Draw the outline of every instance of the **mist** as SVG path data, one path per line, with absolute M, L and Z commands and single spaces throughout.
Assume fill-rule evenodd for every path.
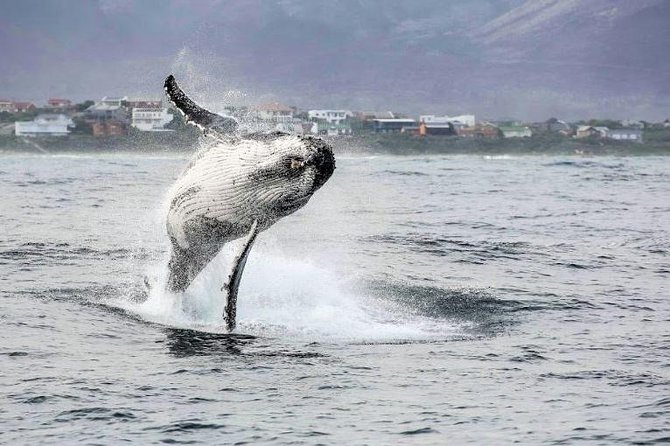
M 115 0 L 31 1 L 3 1 L 0 17 L 0 98 L 44 102 L 49 97 L 67 97 L 75 100 L 96 99 L 106 95 L 160 96 L 163 78 L 173 72 L 198 101 L 213 107 L 277 100 L 300 107 L 339 108 L 446 114 L 472 113 L 489 119 L 509 118 L 540 121 L 553 116 L 574 120 L 595 117 L 659 120 L 667 118 L 670 101 L 670 60 L 666 56 L 670 35 L 670 2 L 659 0 L 587 0 L 360 1 L 318 2 L 303 0 L 263 1 L 207 0 L 192 2 L 177 0 L 151 1 Z

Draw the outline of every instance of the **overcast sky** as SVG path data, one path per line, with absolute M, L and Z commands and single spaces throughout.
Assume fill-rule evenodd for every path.
M 48 97 L 58 96 L 79 100 L 107 95 L 160 96 L 163 77 L 173 72 L 193 97 L 217 110 L 225 105 L 277 100 L 304 108 L 343 108 L 448 114 L 475 113 L 480 117 L 529 119 L 606 117 L 660 120 L 670 116 L 670 0 L 348 0 L 334 1 L 312 0 L 3 0 L 0 4 L 0 98 L 45 102 Z

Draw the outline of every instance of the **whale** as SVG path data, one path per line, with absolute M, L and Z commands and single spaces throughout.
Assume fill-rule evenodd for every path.
M 173 293 L 183 293 L 203 269 L 213 260 L 226 244 L 239 239 L 241 244 L 234 257 L 231 271 L 221 289 L 226 301 L 222 317 L 228 331 L 234 331 L 236 324 L 236 308 L 239 286 L 248 256 L 258 235 L 280 220 L 305 206 L 315 192 L 327 182 L 335 170 L 335 160 L 331 146 L 319 137 L 298 135 L 275 131 L 243 133 L 236 118 L 213 113 L 199 106 L 183 92 L 173 75 L 169 75 L 163 84 L 169 100 L 183 115 L 187 123 L 198 126 L 206 137 L 207 144 L 198 151 L 168 192 L 166 227 L 171 246 L 168 268 L 167 290 Z

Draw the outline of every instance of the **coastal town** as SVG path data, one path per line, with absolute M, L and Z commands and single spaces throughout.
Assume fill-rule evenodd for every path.
M 304 110 L 277 102 L 272 102 L 248 107 L 226 107 L 218 113 L 234 117 L 250 130 L 257 129 L 274 130 L 304 135 L 311 134 L 334 138 L 361 135 L 402 135 L 408 137 L 462 138 L 480 140 L 526 139 L 548 134 L 564 139 L 643 144 L 648 133 L 661 130 L 667 132 L 670 127 L 670 120 L 651 122 L 636 120 L 591 120 L 572 122 L 555 118 L 537 122 L 525 122 L 510 120 L 477 119 L 474 114 L 455 114 L 435 113 L 412 116 L 392 111 L 358 111 L 339 109 L 312 109 Z M 103 138 L 111 136 L 121 137 L 139 133 L 166 133 L 183 131 L 184 123 L 180 114 L 163 100 L 155 98 L 105 97 L 99 100 L 78 103 L 62 98 L 50 98 L 40 105 L 24 101 L 0 100 L 0 136 L 19 138 L 63 137 L 81 135 Z

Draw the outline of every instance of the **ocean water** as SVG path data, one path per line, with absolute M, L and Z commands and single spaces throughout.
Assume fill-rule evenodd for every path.
M 336 173 L 306 207 L 259 236 L 240 288 L 237 333 L 226 335 L 221 318 L 221 288 L 229 252 L 222 253 L 184 296 L 168 296 L 156 287 L 148 294 L 142 280 L 164 281 L 167 245 L 162 220 L 164 194 L 186 163 L 185 157 L 135 154 L 37 155 L 1 154 L 0 165 L 0 443 L 7 444 L 385 444 L 653 444 L 670 442 L 670 157 L 427 156 L 423 157 L 338 156 Z

